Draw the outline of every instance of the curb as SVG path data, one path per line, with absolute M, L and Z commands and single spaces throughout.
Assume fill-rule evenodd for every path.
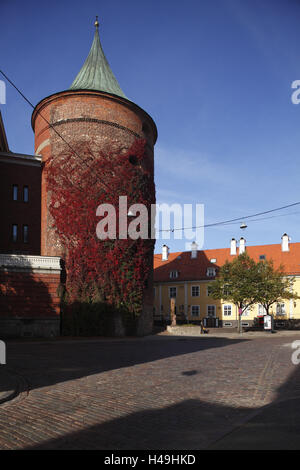
M 27 382 L 24 377 L 23 377 L 14 371 L 10 369 L 6 368 L 2 370 L 2 366 L 0 369 L 0 386 L 2 381 L 2 383 L 7 384 L 8 389 L 6 394 L 5 392 L 0 393 L 0 406 L 2 407 L 6 405 L 7 403 L 11 404 L 12 402 L 19 401 L 27 396 L 29 392 L 29 387 Z
M 206 450 L 217 450 L 216 446 L 224 440 L 231 436 L 234 438 L 234 434 L 239 430 L 245 429 L 248 424 L 254 419 L 258 417 L 264 413 L 264 412 L 276 407 L 277 406 L 289 402 L 298 401 L 300 400 L 300 396 L 296 395 L 298 396 L 294 396 L 280 399 L 276 399 L 272 402 L 252 411 L 245 417 L 240 419 L 232 429 L 219 435 L 219 436 L 210 442 L 206 448 Z M 228 450 L 236 450 L 233 445 L 232 449 L 229 448 Z M 277 449 L 286 450 L 290 449 L 280 448 Z M 250 448 L 244 450 L 256 450 L 251 448 Z M 270 450 L 269 448 L 264 450 Z

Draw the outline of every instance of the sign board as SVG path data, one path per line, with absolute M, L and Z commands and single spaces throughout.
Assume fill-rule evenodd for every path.
M 267 330 L 271 330 L 272 328 L 272 319 L 271 315 L 265 315 L 264 318 L 264 329 Z

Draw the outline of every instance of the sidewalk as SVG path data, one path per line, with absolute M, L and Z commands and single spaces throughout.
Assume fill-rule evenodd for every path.
M 169 326 L 168 325 L 167 330 L 157 333 L 160 337 L 161 335 L 172 336 L 185 336 L 206 338 L 210 338 L 214 337 L 223 338 L 238 339 L 245 338 L 245 339 L 252 338 L 268 338 L 275 337 L 273 338 L 286 337 L 295 337 L 299 336 L 300 340 L 300 330 L 275 330 L 272 334 L 272 332 L 263 330 L 253 331 L 247 331 L 245 330 L 241 333 L 235 329 L 219 328 L 207 328 L 209 334 L 200 334 L 200 326 L 182 326 L 178 325 L 173 327 Z
M 256 415 L 241 426 L 235 429 L 209 447 L 212 450 L 299 450 L 300 442 L 300 398 L 294 398 L 281 401 L 270 405 L 257 412 Z

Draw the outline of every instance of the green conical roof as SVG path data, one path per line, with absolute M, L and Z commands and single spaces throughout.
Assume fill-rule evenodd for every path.
M 72 90 L 84 89 L 102 91 L 123 97 L 127 99 L 120 87 L 109 65 L 102 48 L 98 30 L 99 24 L 97 18 L 95 24 L 96 28 L 94 38 L 90 52 L 80 71 L 73 82 L 70 88 Z

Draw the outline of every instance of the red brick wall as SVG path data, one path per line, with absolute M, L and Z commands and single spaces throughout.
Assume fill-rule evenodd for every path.
M 18 317 L 23 318 L 41 318 L 58 317 L 60 313 L 60 300 L 57 294 L 57 290 L 60 283 L 60 274 L 56 273 L 40 273 L 28 272 L 0 271 L 0 318 Z
M 146 139 L 146 157 L 143 163 L 149 170 L 154 177 L 154 147 L 157 137 L 157 132 L 155 124 L 150 116 L 135 104 L 125 99 L 95 91 L 65 91 L 51 96 L 41 101 L 36 107 L 32 116 L 32 124 L 35 134 L 35 152 L 41 155 L 44 163 L 50 156 L 60 155 L 64 150 L 71 151 L 67 145 L 45 121 L 43 117 L 54 126 L 55 130 L 75 149 L 77 142 L 88 142 L 94 155 L 99 151 L 110 151 L 119 149 L 120 147 L 126 151 L 132 144 L 136 138 Z M 42 174 L 41 219 L 41 254 L 45 256 L 63 256 L 63 252 L 58 239 L 52 226 L 52 221 L 48 212 L 48 208 L 50 196 L 47 191 L 45 176 Z M 141 334 L 151 333 L 153 313 L 153 277 L 151 272 L 147 288 L 144 294 L 144 307 L 139 330 Z M 149 264 L 152 270 L 152 255 Z
M 150 116 L 133 103 L 121 98 L 94 91 L 86 91 L 80 92 L 68 91 L 52 95 L 39 103 L 33 112 L 32 123 L 35 134 L 35 152 L 41 154 L 44 162 L 51 156 L 58 155 L 66 149 L 70 150 L 67 145 L 47 124 L 41 115 L 48 120 L 71 146 L 75 148 L 76 142 L 88 141 L 93 152 L 121 147 L 125 149 L 129 147 L 137 137 L 145 138 L 147 142 L 147 157 L 144 163 L 153 174 L 154 168 L 153 148 L 157 137 L 156 127 Z M 44 176 L 42 175 L 41 235 L 41 254 L 47 256 L 62 256 L 62 251 L 54 231 L 47 207 L 49 202 L 49 197 Z
M 40 254 L 40 247 L 41 191 L 41 168 L 38 166 L 29 166 L 13 163 L 0 162 L 0 207 L 1 219 L 0 242 L 0 253 L 20 253 L 37 255 Z M 22 235 L 23 225 L 28 225 L 29 229 L 29 234 L 28 243 L 23 243 Z M 12 224 L 18 224 L 18 241 L 13 243 L 12 236 Z M 23 187 L 28 185 L 29 191 L 29 202 L 23 202 Z M 18 185 L 18 201 L 13 201 L 12 192 L 12 188 L 14 184 Z

